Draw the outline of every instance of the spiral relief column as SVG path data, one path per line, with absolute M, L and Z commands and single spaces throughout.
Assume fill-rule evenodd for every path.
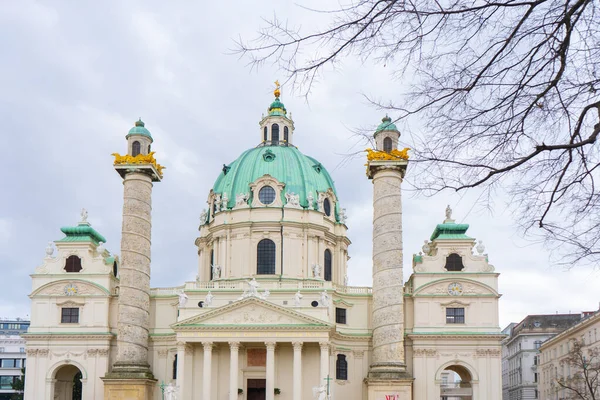
M 412 380 L 407 373 L 404 355 L 404 329 L 402 217 L 401 186 L 408 162 L 407 150 L 400 151 L 396 149 L 400 134 L 387 116 L 375 134 L 377 147 L 375 151 L 368 150 L 367 176 L 373 181 L 373 280 L 372 347 L 371 364 L 367 380 L 369 399 L 377 399 L 386 394 L 400 394 L 402 400 L 411 398 L 411 390 Z
M 145 400 L 151 399 L 156 381 L 148 363 L 151 246 L 151 203 L 153 183 L 161 180 L 163 167 L 157 164 L 150 150 L 152 139 L 149 132 L 140 119 L 127 136 L 128 142 L 128 154 L 124 156 L 115 154 L 115 168 L 123 179 L 124 191 L 119 292 L 117 334 L 117 355 L 111 371 L 103 378 L 105 385 L 105 399 L 118 399 L 123 398 Z

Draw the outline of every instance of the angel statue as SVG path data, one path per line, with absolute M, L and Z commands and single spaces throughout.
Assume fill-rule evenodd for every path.
M 211 292 L 210 290 L 205 297 L 205 301 L 204 303 L 205 307 L 209 307 L 213 304 L 212 303 L 214 296 Z
M 81 221 L 79 222 L 87 222 L 88 214 L 87 210 L 84 208 L 83 207 L 80 214 L 81 216 Z
M 248 283 L 249 287 L 247 296 L 253 296 L 258 297 L 258 292 L 257 290 L 260 285 L 253 276 L 252 280 L 248 281 L 245 281 Z
M 320 298 L 321 302 L 321 304 L 325 307 L 329 307 L 330 296 L 327 293 L 325 289 L 321 294 Z
M 325 385 L 321 385 L 323 386 L 313 387 L 313 396 L 318 400 L 327 400 L 327 386 Z
M 313 277 L 318 278 L 320 277 L 321 272 L 321 268 L 319 264 L 316 263 L 312 265 L 312 267 Z
M 188 296 L 185 294 L 183 290 L 182 290 L 178 293 L 179 301 L 179 308 L 184 308 L 188 300 Z
M 177 400 L 177 397 L 178 387 L 176 386 L 171 382 L 165 387 L 164 388 L 164 399 L 167 400 Z
M 294 303 L 295 307 L 300 307 L 301 305 L 301 301 L 303 297 L 299 290 L 298 290 L 296 294 L 294 296 Z
M 448 204 L 445 211 L 446 220 L 451 220 L 452 216 L 452 210 Z

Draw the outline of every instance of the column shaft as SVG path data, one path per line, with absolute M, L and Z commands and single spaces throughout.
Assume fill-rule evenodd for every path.
M 151 177 L 145 173 L 131 172 L 125 175 L 124 182 L 124 197 L 122 231 L 121 252 L 120 285 L 118 303 L 118 320 L 117 353 L 115 369 L 121 368 L 131 371 L 145 371 L 149 372 L 148 353 L 149 307 L 151 245 L 151 198 L 152 186 Z
M 212 361 L 212 352 L 213 342 L 203 342 L 204 353 L 203 358 L 203 393 L 202 400 L 211 400 L 211 383 Z
M 176 384 L 179 389 L 179 396 L 181 400 L 187 400 L 187 392 L 185 386 L 185 351 L 186 343 L 182 342 L 177 342 L 177 364 L 176 369 L 177 367 Z
M 326 384 L 325 378 L 327 378 L 329 374 L 329 343 L 325 342 L 320 342 L 320 371 L 321 381 L 319 382 L 319 386 Z
M 293 400 L 302 400 L 302 348 L 303 342 L 292 342 L 293 348 Z
M 275 364 L 274 360 L 275 354 L 275 342 L 266 342 L 265 344 L 267 349 L 266 362 L 266 400 L 274 400 L 274 396 Z
M 239 368 L 238 364 L 239 358 L 239 342 L 229 342 L 230 348 L 230 371 L 229 394 L 229 400 L 238 400 L 238 378 Z
M 373 330 L 373 343 L 372 368 L 381 367 L 387 369 L 404 368 L 404 356 L 403 331 L 404 325 L 402 259 L 403 255 L 402 244 L 402 223 L 401 190 L 402 177 L 400 168 L 388 168 L 376 171 L 373 177 L 373 199 L 374 205 L 373 228 L 373 312 L 372 316 Z

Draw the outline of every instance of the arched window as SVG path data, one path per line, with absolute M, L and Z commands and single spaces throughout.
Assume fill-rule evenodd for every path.
M 279 125 L 277 124 L 273 124 L 271 130 L 271 142 L 272 144 L 277 145 L 279 141 Z
M 151 151 L 151 145 L 148 145 L 148 155 Z
M 462 257 L 455 253 L 453 253 L 448 256 L 447 255 L 445 269 L 448 271 L 461 271 L 465 268 L 462 262 Z
M 174 359 L 172 369 L 172 379 L 175 380 L 177 379 L 177 353 L 174 357 Z
M 114 277 L 117 277 L 118 275 L 118 265 L 116 261 L 113 264 L 113 273 Z
M 268 129 L 265 125 L 263 132 L 263 141 L 267 141 L 268 137 Z
M 348 364 L 346 360 L 346 356 L 341 354 L 337 354 L 336 367 L 336 379 L 339 380 L 347 380 L 348 378 Z
M 275 243 L 271 240 L 267 239 L 263 239 L 258 243 L 257 250 L 257 274 L 275 274 L 276 252 L 276 248 Z
M 323 206 L 324 212 L 327 216 L 331 216 L 331 204 L 329 199 L 327 198 L 326 198 L 323 203 Z
M 209 280 L 213 281 L 213 270 L 212 266 L 214 265 L 214 250 L 211 250 L 210 254 L 210 258 L 209 275 Z
M 289 130 L 287 126 L 284 126 L 284 140 L 287 144 L 289 137 Z
M 392 139 L 389 137 L 385 137 L 383 141 L 383 145 L 384 151 L 390 153 L 392 150 L 393 142 L 392 144 Z
M 331 281 L 332 279 L 332 255 L 330 250 L 326 249 L 324 253 L 324 277 L 325 281 Z
M 65 267 L 64 268 L 66 272 L 73 273 L 80 272 L 82 269 L 81 263 L 81 259 L 78 257 L 74 255 L 70 256 L 66 259 Z
M 134 157 L 140 154 L 141 150 L 141 147 L 140 142 L 136 141 L 135 140 L 132 144 L 132 156 L 134 156 Z

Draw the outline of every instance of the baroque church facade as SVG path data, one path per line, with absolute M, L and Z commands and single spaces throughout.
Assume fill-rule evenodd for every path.
M 498 314 L 498 277 L 482 245 L 466 234 L 469 225 L 454 222 L 449 207 L 418 255 L 413 255 L 411 277 L 403 282 L 402 214 L 401 185 L 409 163 L 407 150 L 397 150 L 400 133 L 387 116 L 374 133 L 375 149 L 367 151 L 367 177 L 373 182 L 373 287 L 348 286 L 347 266 L 349 242 L 344 206 L 324 165 L 296 149 L 294 122 L 281 101 L 278 88 L 257 133 L 258 144 L 224 167 L 208 196 L 208 210 L 203 211 L 195 244 L 198 257 L 198 279 L 172 288 L 150 288 L 151 199 L 153 186 L 163 179 L 163 168 L 154 157 L 152 136 L 141 120 L 127 133 L 127 155 L 116 154 L 114 167 L 124 181 L 122 238 L 119 257 L 105 248 L 106 239 L 89 224 L 85 210 L 78 225 L 60 228 L 65 236 L 47 245 L 45 258 L 32 274 L 31 325 L 26 335 L 27 371 L 25 398 L 51 400 L 106 399 L 299 400 L 312 399 L 417 400 L 432 399 L 497 400 L 501 399 L 501 336 Z

